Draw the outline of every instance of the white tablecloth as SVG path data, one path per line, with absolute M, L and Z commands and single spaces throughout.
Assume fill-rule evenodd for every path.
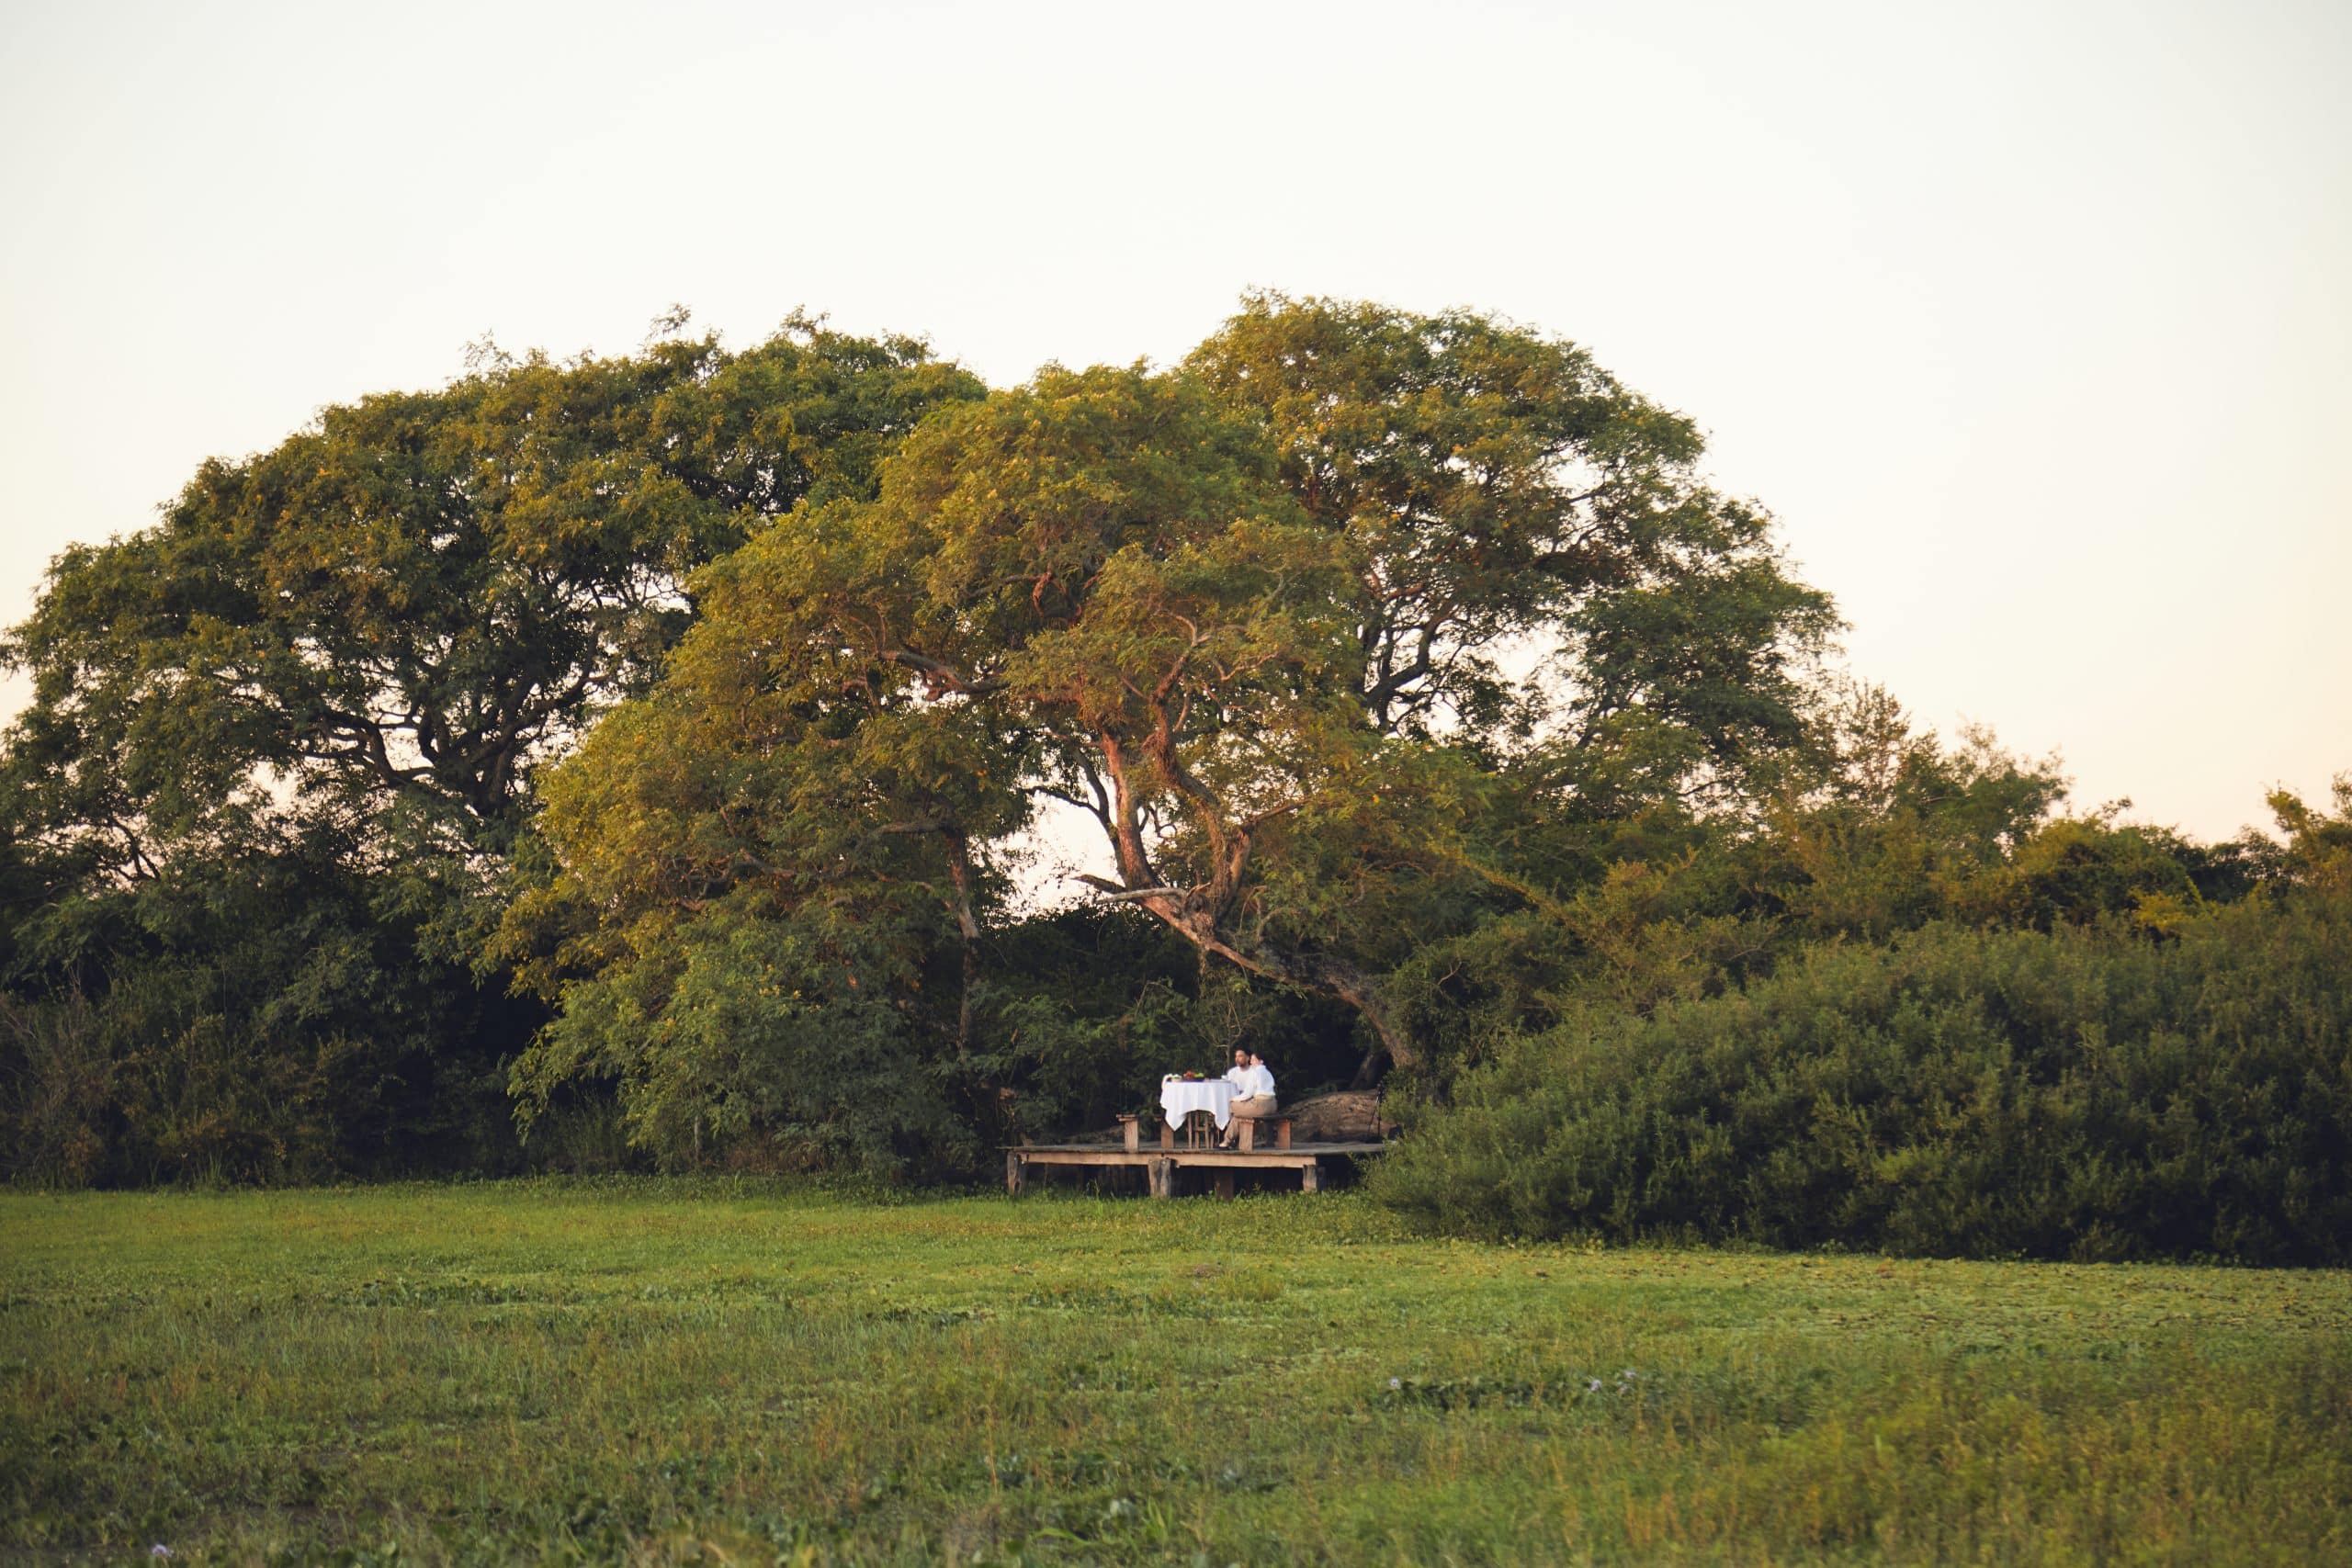
M 1162 1080 L 1161 1102 L 1168 1124 L 1172 1128 L 1181 1128 L 1188 1111 L 1205 1110 L 1212 1112 L 1216 1127 L 1222 1132 L 1230 1122 L 1233 1085 L 1223 1078 L 1192 1081 L 1172 1078 Z

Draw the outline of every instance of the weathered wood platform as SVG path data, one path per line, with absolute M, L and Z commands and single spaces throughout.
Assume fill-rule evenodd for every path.
M 1244 1170 L 1296 1170 L 1304 1192 L 1320 1190 L 1326 1159 L 1367 1157 L 1384 1153 L 1388 1145 L 1379 1142 L 1357 1143 L 1295 1144 L 1287 1147 L 1248 1150 L 1206 1148 L 1129 1149 L 1114 1145 L 1068 1144 L 1015 1145 L 1005 1148 L 1007 1193 L 1017 1196 L 1024 1190 L 1029 1168 L 1048 1167 L 1139 1168 L 1145 1170 L 1150 1195 L 1160 1198 L 1174 1197 L 1180 1169 L 1200 1169 L 1213 1172 L 1218 1196 L 1232 1197 L 1236 1173 Z

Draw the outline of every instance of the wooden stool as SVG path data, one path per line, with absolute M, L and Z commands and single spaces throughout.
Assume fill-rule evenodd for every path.
M 1238 1118 L 1238 1147 L 1243 1153 L 1255 1150 L 1257 1127 L 1261 1121 L 1272 1123 L 1275 1149 L 1287 1150 L 1291 1145 L 1292 1119 L 1284 1114 L 1267 1118 Z

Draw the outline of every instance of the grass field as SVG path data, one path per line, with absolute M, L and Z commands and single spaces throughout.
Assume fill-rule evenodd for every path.
M 260 1561 L 1373 1562 L 1781 1561 L 2312 1562 L 2352 1560 L 2352 1275 L 2324 1273 L 1908 1262 L 1705 1252 L 1517 1249 L 1408 1240 L 1350 1194 L 1158 1203 L 1054 1196 L 882 1203 L 775 1190 L 645 1183 L 532 1183 L 276 1193 L 0 1196 L 0 1557 Z

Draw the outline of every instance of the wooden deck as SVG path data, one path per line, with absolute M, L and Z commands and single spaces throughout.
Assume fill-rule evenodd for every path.
M 1388 1145 L 1380 1142 L 1355 1143 L 1295 1144 L 1286 1147 L 1247 1150 L 1206 1148 L 1126 1148 L 1114 1145 L 1023 1145 L 1005 1148 L 1007 1193 L 1017 1196 L 1023 1190 L 1031 1168 L 1070 1167 L 1106 1168 L 1140 1168 L 1146 1171 L 1148 1190 L 1154 1198 L 1175 1196 L 1178 1172 L 1188 1168 L 1212 1171 L 1214 1190 L 1222 1197 L 1233 1196 L 1236 1173 L 1244 1170 L 1295 1170 L 1305 1193 L 1320 1190 L 1326 1159 L 1371 1157 L 1385 1152 Z

